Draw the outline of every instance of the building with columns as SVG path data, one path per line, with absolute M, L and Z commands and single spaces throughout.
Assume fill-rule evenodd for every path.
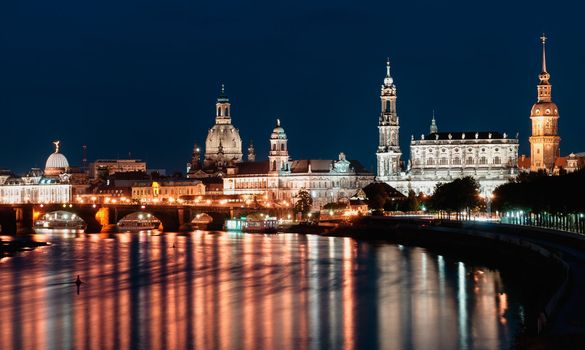
M 489 194 L 498 186 L 517 176 L 518 137 L 512 138 L 505 133 L 494 131 L 450 131 L 440 132 L 433 112 L 429 133 L 423 134 L 417 139 L 411 135 L 410 150 L 410 159 L 405 167 L 401 158 L 402 154 L 398 140 L 399 120 L 397 113 L 397 90 L 390 72 L 390 65 L 388 60 L 386 66 L 386 75 L 381 90 L 381 111 L 378 124 L 379 140 L 377 151 L 377 181 L 385 182 L 406 195 L 411 189 L 416 193 L 432 194 L 437 184 L 449 182 L 461 177 L 471 176 L 478 180 L 482 192 Z
M 264 200 L 271 201 L 280 206 L 292 206 L 299 191 L 306 190 L 310 193 L 313 199 L 313 207 L 318 208 L 327 203 L 350 198 L 360 189 L 371 183 L 374 179 L 374 175 L 366 171 L 360 163 L 354 160 L 347 160 L 344 153 L 340 153 L 337 160 L 310 159 L 304 160 L 291 160 L 288 147 L 288 138 L 278 118 L 269 139 L 270 147 L 267 161 L 250 161 L 235 163 L 227 169 L 227 174 L 223 177 L 224 185 L 224 194 L 255 195 L 263 196 Z

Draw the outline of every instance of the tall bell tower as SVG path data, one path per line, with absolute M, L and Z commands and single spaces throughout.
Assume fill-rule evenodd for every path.
M 388 59 L 386 63 L 386 74 L 384 82 L 381 86 L 381 110 L 378 127 L 379 131 L 379 144 L 377 150 L 377 179 L 383 181 L 387 181 L 389 176 L 398 175 L 401 170 L 400 165 L 400 161 L 401 153 L 399 145 L 399 120 L 396 109 L 396 86 L 393 82 L 390 72 L 390 60 Z
M 533 106 L 531 110 L 532 134 L 529 139 L 531 151 L 531 171 L 545 170 L 548 174 L 553 172 L 556 158 L 559 157 L 559 151 L 560 138 L 558 135 L 558 124 L 559 114 L 557 105 L 553 102 L 551 93 L 552 87 L 549 81 L 551 75 L 547 72 L 546 61 L 546 37 L 544 34 L 540 37 L 542 45 L 542 70 L 539 76 L 539 82 L 537 86 L 537 101 Z

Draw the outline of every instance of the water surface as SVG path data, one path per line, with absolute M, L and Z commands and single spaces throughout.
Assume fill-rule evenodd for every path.
M 357 242 L 349 238 L 333 238 L 292 234 L 260 235 L 198 231 L 189 235 L 136 233 L 105 235 L 67 235 L 54 233 L 40 237 L 53 242 L 51 246 L 3 259 L 0 266 L 0 349 L 187 349 L 362 349 L 366 348 L 403 349 L 509 348 L 522 325 L 523 309 L 517 293 L 499 271 L 431 253 L 421 248 L 409 248 L 398 245 Z M 83 281 L 78 293 L 74 281 L 78 274 Z

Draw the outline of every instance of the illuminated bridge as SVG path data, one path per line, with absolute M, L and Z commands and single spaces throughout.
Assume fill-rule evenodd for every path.
M 125 204 L 3 204 L 0 207 L 0 222 L 2 234 L 21 234 L 34 232 L 34 222 L 46 214 L 59 211 L 63 211 L 73 214 L 84 222 L 86 226 L 85 233 L 99 233 L 109 225 L 114 225 L 127 216 L 136 213 L 149 213 L 160 221 L 163 231 L 174 232 L 180 231 L 182 226 L 190 224 L 194 218 L 201 214 L 208 214 L 213 220 L 207 228 L 217 230 L 222 228 L 226 219 L 254 213 L 264 213 L 273 216 L 285 215 L 285 210 L 273 208 L 259 208 L 235 206 L 201 206 L 179 205 L 153 205 Z

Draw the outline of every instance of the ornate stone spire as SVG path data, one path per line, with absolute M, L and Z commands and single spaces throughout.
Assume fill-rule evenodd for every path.
M 547 38 L 544 33 L 543 33 L 541 37 L 540 37 L 542 44 L 542 72 L 547 72 L 546 65 L 546 51 L 545 47 Z
M 391 77 L 390 70 L 390 62 L 389 58 L 387 58 L 386 65 L 386 75 L 384 80 L 384 84 L 387 88 L 388 87 L 392 86 L 393 82 L 393 78 Z
M 559 156 L 559 150 L 560 138 L 558 134 L 558 125 L 559 113 L 557 105 L 552 100 L 552 86 L 550 83 L 550 76 L 547 70 L 546 59 L 546 47 L 547 37 L 543 34 L 540 38 L 542 46 L 542 65 L 537 86 L 537 101 L 532 107 L 530 116 L 532 125 L 532 133 L 529 139 L 531 150 L 531 171 L 535 171 L 544 170 L 550 174 L 554 173 L 556 165 L 555 161 Z
M 225 86 L 222 82 L 220 93 L 217 100 L 219 102 L 229 102 L 229 99 L 225 92 Z
M 253 140 L 250 140 L 248 150 L 248 157 L 247 155 L 248 161 L 253 162 L 255 161 L 255 151 L 253 143 Z
M 431 134 L 436 133 L 438 132 L 438 128 L 436 124 L 435 115 L 435 114 L 434 110 L 433 110 L 431 126 L 430 127 L 430 132 Z
M 551 93 L 552 87 L 549 81 L 550 79 L 550 75 L 547 71 L 546 62 L 546 44 L 547 38 L 544 34 L 540 37 L 542 45 L 542 70 L 539 76 L 539 82 L 537 87 L 538 95 L 538 102 L 551 102 Z

